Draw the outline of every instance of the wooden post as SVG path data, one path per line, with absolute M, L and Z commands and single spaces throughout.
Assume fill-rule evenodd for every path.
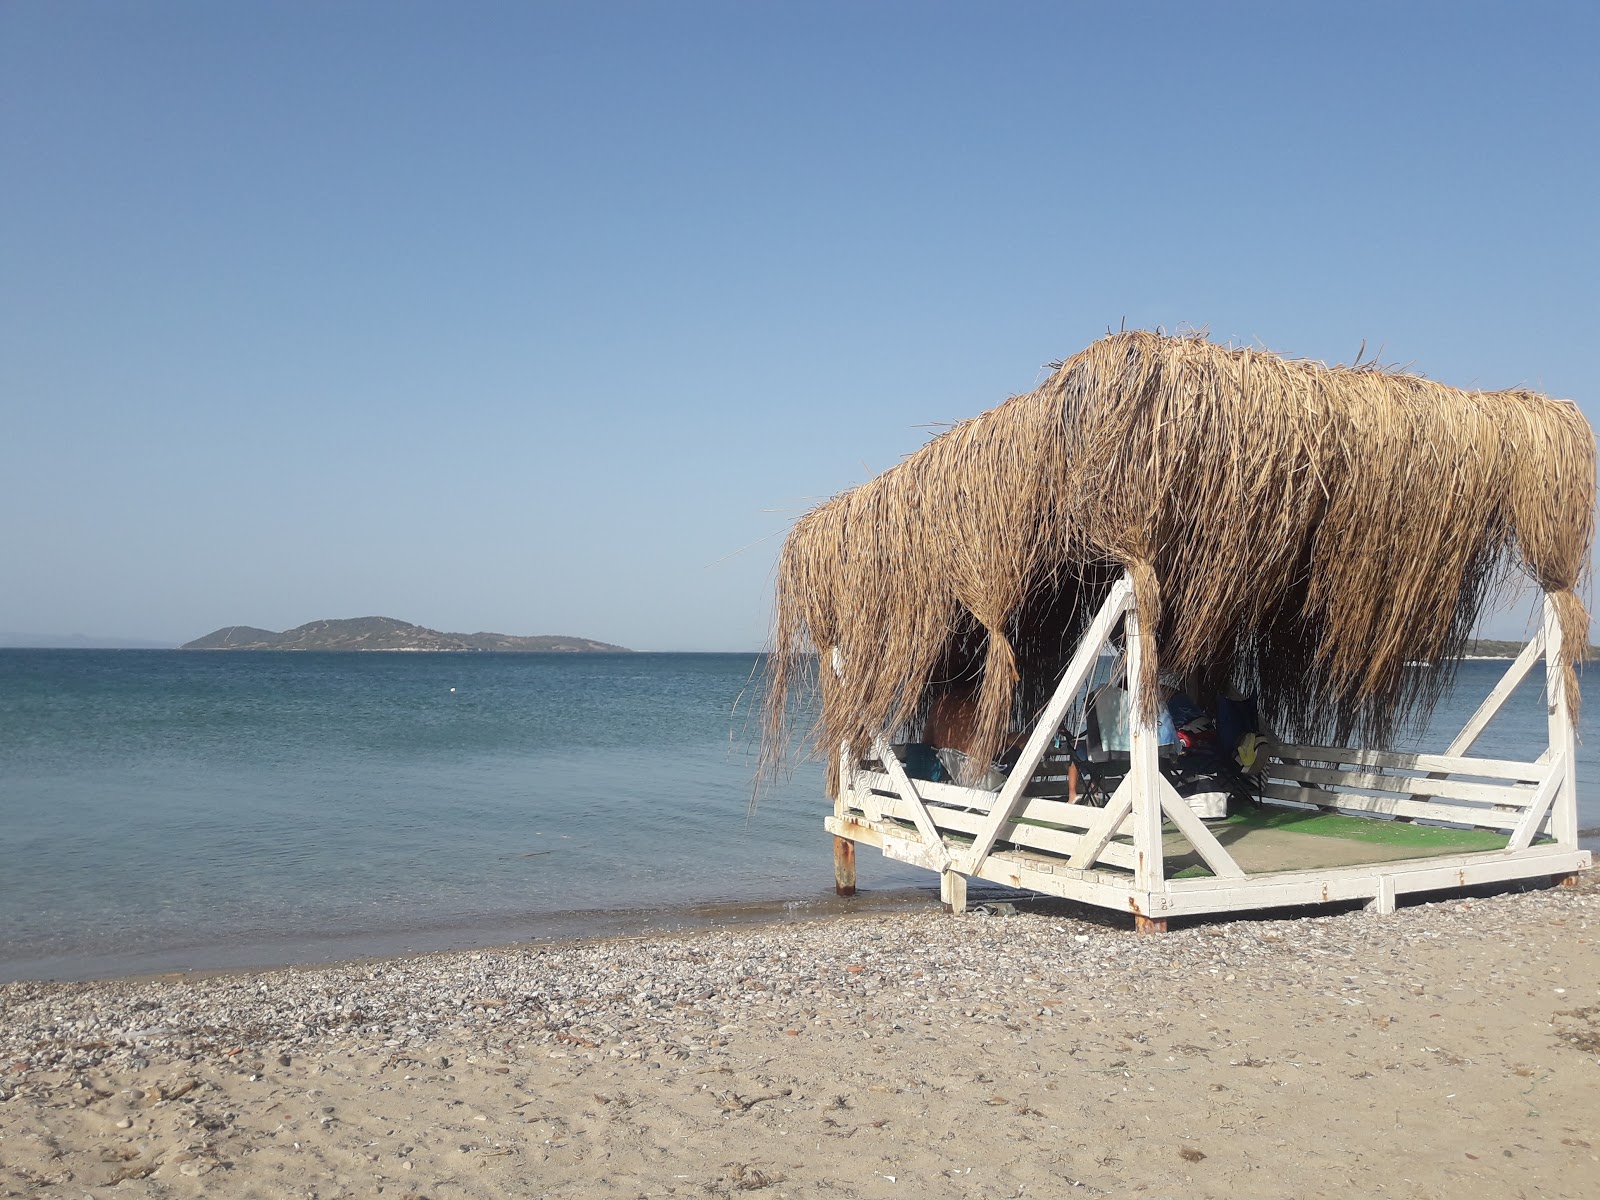
M 856 894 L 856 848 L 853 840 L 835 835 L 833 839 L 834 859 L 836 882 L 836 894 L 841 897 L 849 897 Z
M 1144 690 L 1144 659 L 1155 650 L 1140 625 L 1137 607 L 1130 604 L 1125 619 L 1130 736 L 1130 768 L 1125 782 L 1131 789 L 1135 859 L 1135 889 L 1146 893 L 1165 890 L 1162 836 L 1163 809 L 1161 803 L 1158 753 L 1159 729 L 1146 712 L 1159 706 L 1159 699 L 1148 705 Z
M 1556 842 L 1562 846 L 1576 847 L 1578 843 L 1578 821 L 1575 767 L 1575 737 L 1561 668 L 1563 645 L 1561 628 L 1554 600 L 1546 595 L 1544 610 L 1544 633 L 1549 743 L 1549 752 L 1553 761 L 1561 761 L 1561 780 L 1552 807 L 1551 830 Z
M 1378 879 L 1374 896 L 1365 906 L 1367 911 L 1381 915 L 1393 914 L 1396 910 L 1396 891 L 1393 876 L 1384 875 Z
M 940 876 L 941 901 L 950 913 L 957 915 L 965 912 L 967 903 L 967 878 L 958 872 L 945 869 Z
M 1130 770 L 1124 782 L 1130 791 L 1135 858 L 1135 888 L 1146 893 L 1165 890 L 1161 790 L 1165 782 L 1159 774 L 1159 727 L 1146 716 L 1144 657 L 1154 652 L 1141 627 L 1136 605 L 1130 605 L 1125 619 L 1130 735 Z M 1135 931 L 1145 935 L 1167 932 L 1167 920 L 1135 912 Z

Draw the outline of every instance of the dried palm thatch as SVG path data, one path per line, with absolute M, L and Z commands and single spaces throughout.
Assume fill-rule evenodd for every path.
M 1132 332 L 1107 337 L 1057 367 L 1045 385 L 954 427 L 878 477 L 817 507 L 798 520 L 780 554 L 774 648 L 768 664 L 766 723 L 768 761 L 790 743 L 796 690 L 821 687 L 815 750 L 864 752 L 883 731 L 915 730 L 926 712 L 929 684 L 964 678 L 978 685 L 974 756 L 985 762 L 1013 727 L 1037 712 L 1114 577 L 1130 572 L 1142 627 L 1156 630 L 1160 668 L 1252 691 L 1274 727 L 1299 739 L 1385 744 L 1400 722 L 1425 715 L 1449 681 L 1449 670 L 1407 670 L 1408 659 L 1445 664 L 1460 655 L 1492 586 L 1520 566 L 1556 601 L 1568 656 L 1565 681 L 1574 715 L 1578 698 L 1572 660 L 1587 641 L 1588 615 L 1576 592 L 1589 560 L 1595 496 L 1595 436 L 1575 405 L 1522 390 L 1472 393 L 1378 367 L 1341 368 L 1216 345 L 1201 337 Z M 843 673 L 816 667 L 836 647 Z

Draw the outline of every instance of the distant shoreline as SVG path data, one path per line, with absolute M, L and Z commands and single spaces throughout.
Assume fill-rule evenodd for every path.
M 445 632 L 382 616 L 318 620 L 281 632 L 240 625 L 226 626 L 177 648 L 184 650 L 300 650 L 355 651 L 360 650 L 456 652 L 473 651 L 587 653 L 592 652 L 629 652 L 626 647 L 570 635 L 510 635 L 490 632 L 460 633 Z
M 344 646 L 289 646 L 279 647 L 261 646 L 179 646 L 171 649 L 189 652 L 266 653 L 372 653 L 507 654 L 635 654 L 634 650 L 620 646 L 595 649 L 577 647 L 536 649 L 410 646 L 380 647 Z

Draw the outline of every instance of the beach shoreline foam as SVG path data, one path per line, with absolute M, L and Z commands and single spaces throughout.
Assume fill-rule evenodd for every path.
M 669 1195 L 897 1196 L 916 1186 L 948 1195 L 1360 1195 L 1392 1190 L 1402 1175 L 1413 1194 L 1510 1194 L 1535 1182 L 1546 1195 L 1585 1195 L 1600 1172 L 1600 955 L 1600 895 L 1591 876 L 1579 887 L 1409 905 L 1387 918 L 1362 913 L 1204 923 L 1152 938 L 1055 910 L 1006 916 L 907 912 L 169 980 L 11 984 L 0 988 L 0 1193 L 76 1197 L 121 1180 L 118 1195 L 616 1196 Z

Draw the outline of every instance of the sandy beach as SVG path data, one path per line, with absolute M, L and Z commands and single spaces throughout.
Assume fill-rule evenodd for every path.
M 983 1197 L 1590 1196 L 1600 1185 L 1600 890 L 1584 886 L 1403 907 L 1397 914 L 1216 922 L 1148 938 L 1080 910 L 869 916 L 651 940 L 576 943 L 259 973 L 82 984 L 19 983 L 0 988 L 0 1196 L 564 1196 Z

